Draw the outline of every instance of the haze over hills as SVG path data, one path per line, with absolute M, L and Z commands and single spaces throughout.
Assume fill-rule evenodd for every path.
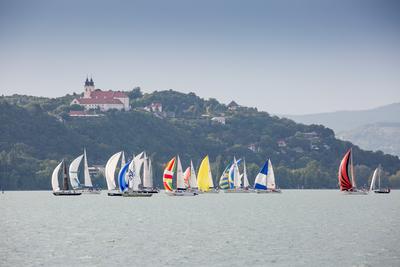
M 50 189 L 50 174 L 60 159 L 65 159 L 69 162 L 81 153 L 84 146 L 88 149 L 89 164 L 103 165 L 113 153 L 124 149 L 129 155 L 145 150 L 153 159 L 155 170 L 155 183 L 161 186 L 161 175 L 164 164 L 177 153 L 186 166 L 192 158 L 197 168 L 200 161 L 206 154 L 210 155 L 214 180 L 218 180 L 226 165 L 235 157 L 245 157 L 249 176 L 251 182 L 266 159 L 271 157 L 279 185 L 283 188 L 335 188 L 337 184 L 337 170 L 340 160 L 348 148 L 353 147 L 360 185 L 366 185 L 373 170 L 378 164 L 382 164 L 386 172 L 384 181 L 393 187 L 400 186 L 400 160 L 396 157 L 362 150 L 348 142 L 336 139 L 332 130 L 320 125 L 310 125 L 298 124 L 290 120 L 273 116 L 253 108 L 223 104 L 214 99 L 203 99 L 193 93 L 185 94 L 171 90 L 142 94 L 138 88 L 128 93 L 133 110 L 127 111 L 112 110 L 101 113 L 99 117 L 69 117 L 68 112 L 77 106 L 69 106 L 72 99 L 77 96 L 69 95 L 58 98 L 49 98 L 17 95 L 0 97 L 0 186 L 6 189 Z M 153 103 L 160 103 L 163 108 L 163 112 L 152 112 L 147 107 Z M 101 175 L 94 178 L 95 183 L 104 186 L 106 180 Z
M 336 112 L 302 115 L 283 115 L 297 122 L 308 124 L 320 124 L 328 127 L 334 130 L 337 137 L 341 139 L 350 141 L 358 145 L 364 149 L 377 151 L 378 150 L 391 154 L 400 156 L 400 103 L 395 103 L 368 110 L 348 111 L 340 111 Z

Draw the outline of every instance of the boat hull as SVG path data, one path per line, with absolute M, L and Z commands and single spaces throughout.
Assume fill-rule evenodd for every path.
M 225 192 L 223 193 L 252 193 L 256 192 L 254 190 L 246 189 L 228 189 L 223 191 Z
M 386 194 L 390 193 L 391 190 L 389 189 L 381 189 L 377 190 L 374 190 L 374 193 L 381 194 Z
M 219 189 L 211 189 L 208 191 L 201 191 L 201 193 L 213 194 L 217 194 L 221 192 L 220 191 Z
M 358 191 L 343 191 L 342 190 L 343 194 L 348 195 L 367 195 L 368 193 L 368 191 L 356 190 Z
M 122 196 L 122 193 L 117 191 L 115 192 L 108 192 L 107 195 L 110 196 Z
M 172 196 L 195 196 L 199 194 L 197 192 L 189 191 L 173 191 L 171 192 L 166 192 L 167 195 Z
M 155 188 L 143 188 L 143 191 L 150 193 L 157 194 L 155 193 L 159 193 L 159 189 Z
M 54 194 L 52 195 L 57 196 L 77 196 L 82 194 L 81 192 L 75 191 L 57 191 L 52 193 Z
M 153 194 L 148 192 L 142 191 L 126 191 L 128 192 L 123 192 L 122 195 L 124 197 L 151 197 L 152 195 Z
M 279 189 L 276 189 L 272 190 L 255 190 L 255 192 L 259 194 L 272 193 L 281 193 L 283 192 Z

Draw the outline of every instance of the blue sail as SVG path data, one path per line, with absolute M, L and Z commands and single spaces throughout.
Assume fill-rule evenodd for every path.
M 118 179 L 119 183 L 119 188 L 121 192 L 124 192 L 128 187 L 127 180 L 126 182 L 125 175 L 131 161 L 129 161 L 123 166 L 119 173 Z
M 268 170 L 269 160 L 267 160 L 262 168 L 258 174 L 255 180 L 255 184 L 254 188 L 257 189 L 262 190 L 266 190 L 267 188 L 267 180 Z

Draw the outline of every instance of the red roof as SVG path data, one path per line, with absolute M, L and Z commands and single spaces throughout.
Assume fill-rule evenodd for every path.
M 124 92 L 118 91 L 110 91 L 112 90 L 106 91 L 96 90 L 92 92 L 91 93 L 91 98 L 101 98 L 105 99 L 120 98 L 128 98 L 128 97 Z
M 79 104 L 122 104 L 122 103 L 119 99 L 107 98 L 78 98 L 77 100 Z

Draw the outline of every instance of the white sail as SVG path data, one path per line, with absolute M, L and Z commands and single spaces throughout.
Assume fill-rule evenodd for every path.
M 234 162 L 232 166 L 233 170 L 232 169 L 233 173 L 233 179 L 234 187 L 236 188 L 240 188 L 241 186 L 241 179 L 238 166 L 235 156 L 234 158 Z
M 185 185 L 184 181 L 184 177 L 181 162 L 179 156 L 177 158 L 177 177 L 176 175 L 177 183 L 177 189 L 182 189 L 186 188 Z
M 214 186 L 211 170 L 211 166 L 208 161 L 208 165 L 210 166 L 208 172 L 209 182 L 209 186 L 210 188 L 214 188 Z M 208 158 L 207 156 L 207 159 L 209 162 Z
M 74 189 L 81 187 L 79 180 L 79 167 L 84 156 L 83 154 L 79 156 L 72 161 L 69 167 L 69 176 L 72 187 Z
M 243 186 L 244 188 L 248 188 L 249 186 L 249 182 L 247 176 L 246 162 L 244 160 L 243 173 Z
M 86 149 L 84 149 L 84 182 L 85 186 L 89 187 L 93 187 L 89 171 L 88 164 L 87 160 Z
M 268 160 L 268 173 L 266 178 L 267 186 L 268 189 L 276 189 L 275 178 L 273 169 L 272 165 L 271 160 Z
M 189 181 L 189 184 L 190 188 L 194 189 L 197 188 L 197 180 L 195 170 L 193 164 L 193 163 L 191 160 L 191 165 L 190 169 L 191 173 Z
M 153 186 L 150 183 L 150 174 L 149 163 L 149 159 L 145 152 L 143 162 L 143 187 L 147 188 L 151 188 Z
M 128 187 L 134 191 L 138 191 L 141 185 L 142 185 L 142 181 L 140 175 L 140 170 L 142 163 L 143 165 L 143 161 L 142 157 L 144 153 L 143 152 L 138 155 L 134 157 L 130 164 L 126 175 L 128 183 Z
M 123 152 L 118 152 L 116 153 L 110 157 L 106 164 L 105 169 L 105 173 L 108 190 L 115 190 L 117 189 L 115 181 L 115 171 L 118 164 L 120 158 Z
M 54 192 L 60 190 L 59 186 L 59 182 L 58 180 L 59 176 L 59 172 L 61 167 L 63 163 L 63 161 L 61 161 L 56 167 L 53 172 L 52 175 L 52 188 Z
M 370 187 L 370 191 L 374 190 L 376 187 L 375 185 L 377 177 L 378 177 L 379 169 L 380 168 L 376 168 L 374 171 L 372 178 Z
M 125 154 L 123 150 L 122 152 L 121 167 L 121 169 L 123 165 L 124 167 L 126 163 Z
M 136 173 L 136 174 L 139 178 L 141 184 L 142 183 L 141 170 L 142 166 L 144 162 L 143 155 L 144 157 L 144 151 L 142 152 L 136 156 L 134 157 L 133 161 L 135 161 Z
M 151 159 L 149 156 L 148 163 L 148 167 L 149 171 L 148 178 L 148 184 L 150 188 L 153 188 L 154 187 L 153 180 L 153 175 L 152 164 Z

